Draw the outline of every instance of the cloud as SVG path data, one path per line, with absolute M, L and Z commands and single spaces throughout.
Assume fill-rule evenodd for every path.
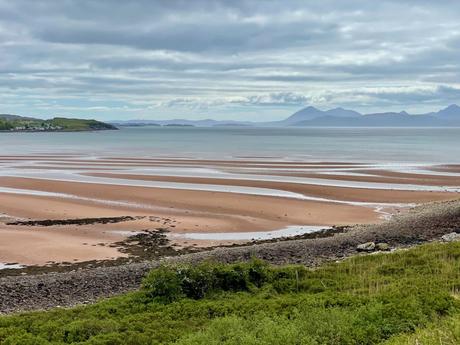
M 373 111 L 379 108 L 406 107 L 422 111 L 460 101 L 460 1 L 386 0 L 376 2 L 363 0 L 307 2 L 301 0 L 269 1 L 180 0 L 160 1 L 139 0 L 123 2 L 83 0 L 52 1 L 0 0 L 0 101 L 3 107 L 0 112 L 17 112 L 40 113 L 46 110 L 43 102 L 64 113 L 77 112 L 84 115 L 91 102 L 97 102 L 90 112 L 104 118 L 130 116 L 135 110 L 153 118 L 177 110 L 182 117 L 199 117 L 214 111 L 216 116 L 246 117 L 273 110 L 270 116 L 283 116 L 295 108 L 310 104 L 321 106 L 346 106 Z M 70 106 L 64 101 L 70 98 L 78 101 Z M 114 101 L 122 102 L 124 106 L 113 106 Z
M 358 94 L 371 96 L 377 99 L 383 100 L 391 102 L 396 102 L 402 105 L 409 103 L 410 104 L 415 102 L 419 103 L 424 102 L 431 102 L 435 100 L 442 101 L 448 100 L 455 101 L 460 100 L 460 88 L 450 87 L 451 86 L 439 85 L 441 86 L 429 87 L 398 87 L 374 89 L 354 92 Z
M 240 102 L 244 104 L 259 105 L 292 105 L 301 106 L 307 104 L 310 100 L 310 98 L 304 95 L 298 93 L 286 92 L 279 93 L 272 93 L 265 95 L 258 95 L 250 96 Z
M 156 104 L 157 107 L 165 106 L 170 107 L 177 107 L 177 106 L 189 108 L 204 108 L 224 106 L 229 105 L 256 106 L 303 106 L 312 100 L 303 94 L 288 92 L 282 92 L 280 93 L 258 94 L 245 97 L 235 97 L 206 99 L 206 100 L 199 98 L 176 98 L 165 102 L 161 102 Z

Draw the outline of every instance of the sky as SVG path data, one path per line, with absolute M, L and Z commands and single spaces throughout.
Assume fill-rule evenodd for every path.
M 324 0 L 320 1 L 294 0 L 234 0 L 230 1 L 194 0 L 139 0 L 135 1 L 97 0 L 0 0 L 0 113 L 5 113 L 45 117 L 70 116 L 108 120 L 135 119 L 206 118 L 263 121 L 282 119 L 301 108 L 312 105 L 324 110 L 339 106 L 363 112 L 396 111 L 406 110 L 415 114 L 436 110 L 453 103 L 460 103 L 460 1 L 397 0 Z

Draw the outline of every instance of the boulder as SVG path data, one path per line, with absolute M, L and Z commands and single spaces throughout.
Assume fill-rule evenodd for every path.
M 449 242 L 460 241 L 460 233 L 454 232 L 444 235 L 441 237 L 442 241 L 447 242 Z
M 376 246 L 377 245 L 373 242 L 366 242 L 368 243 L 359 244 L 357 247 L 357 251 L 364 252 L 371 252 L 375 250 Z
M 381 242 L 383 243 L 377 243 L 376 246 L 376 250 L 383 251 L 389 251 L 390 249 L 390 248 L 389 244 L 385 243 Z

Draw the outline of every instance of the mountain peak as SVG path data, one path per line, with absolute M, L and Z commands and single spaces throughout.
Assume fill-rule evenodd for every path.
M 345 118 L 358 117 L 362 115 L 355 111 L 346 109 L 339 107 L 325 111 L 320 110 L 313 106 L 308 106 L 296 112 L 288 118 L 282 122 L 286 124 L 293 124 L 299 122 L 312 120 L 317 118 L 326 116 L 329 117 Z
M 446 108 L 444 109 L 447 110 L 460 110 L 460 106 L 459 106 L 456 104 L 452 104 L 450 105 Z
M 312 106 L 308 106 L 308 107 L 302 109 L 296 112 L 284 121 L 284 122 L 289 123 L 288 124 L 302 121 L 309 120 L 322 116 L 324 112 Z
M 325 112 L 325 115 L 330 116 L 343 118 L 354 117 L 358 117 L 363 115 L 353 110 L 346 109 L 341 107 L 336 107 Z
M 460 108 L 459 106 L 455 104 L 452 104 L 436 113 L 436 115 L 442 118 L 448 119 L 459 118 L 460 116 Z

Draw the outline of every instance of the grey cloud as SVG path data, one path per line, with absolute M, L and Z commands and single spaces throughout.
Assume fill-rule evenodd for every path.
M 279 24 L 267 26 L 257 24 L 231 20 L 222 22 L 207 22 L 208 18 L 204 18 L 204 22 L 199 21 L 181 24 L 173 23 L 163 23 L 147 29 L 137 29 L 135 25 L 124 28 L 107 28 L 71 26 L 60 30 L 53 28 L 38 30 L 35 35 L 41 40 L 58 43 L 87 44 L 120 45 L 149 50 L 166 50 L 191 52 L 214 51 L 219 51 L 235 53 L 256 49 L 271 49 L 295 45 L 296 46 L 314 44 L 319 41 L 333 39 L 337 34 L 335 24 L 309 23 L 299 23 L 288 25 Z
M 430 105 L 445 106 L 449 104 L 457 102 L 460 98 L 460 87 L 457 88 L 445 85 L 440 85 L 432 88 L 423 86 L 403 87 L 377 88 L 364 88 L 338 91 L 334 92 L 327 92 L 318 95 L 318 99 L 323 99 L 326 103 L 339 104 L 360 108 L 364 105 L 369 105 L 375 111 L 383 111 L 377 107 L 398 107 L 398 109 L 403 109 L 406 107 L 415 108 L 425 105 Z M 425 112 L 423 109 L 419 112 Z
M 367 107 L 412 105 L 422 110 L 429 106 L 460 102 L 460 1 L 386 0 L 376 2 L 363 0 L 337 1 L 330 0 L 316 1 L 289 0 L 283 1 L 219 0 L 139 0 L 122 2 L 109 0 L 17 1 L 0 0 L 0 95 L 0 101 L 8 95 L 8 111 L 12 112 L 25 96 L 32 102 L 55 96 L 57 107 L 64 96 L 84 100 L 96 99 L 109 103 L 116 99 L 134 105 L 158 104 L 170 108 L 202 104 L 191 109 L 219 107 L 219 109 L 241 107 L 247 117 L 248 109 L 294 107 L 307 104 L 340 105 Z

